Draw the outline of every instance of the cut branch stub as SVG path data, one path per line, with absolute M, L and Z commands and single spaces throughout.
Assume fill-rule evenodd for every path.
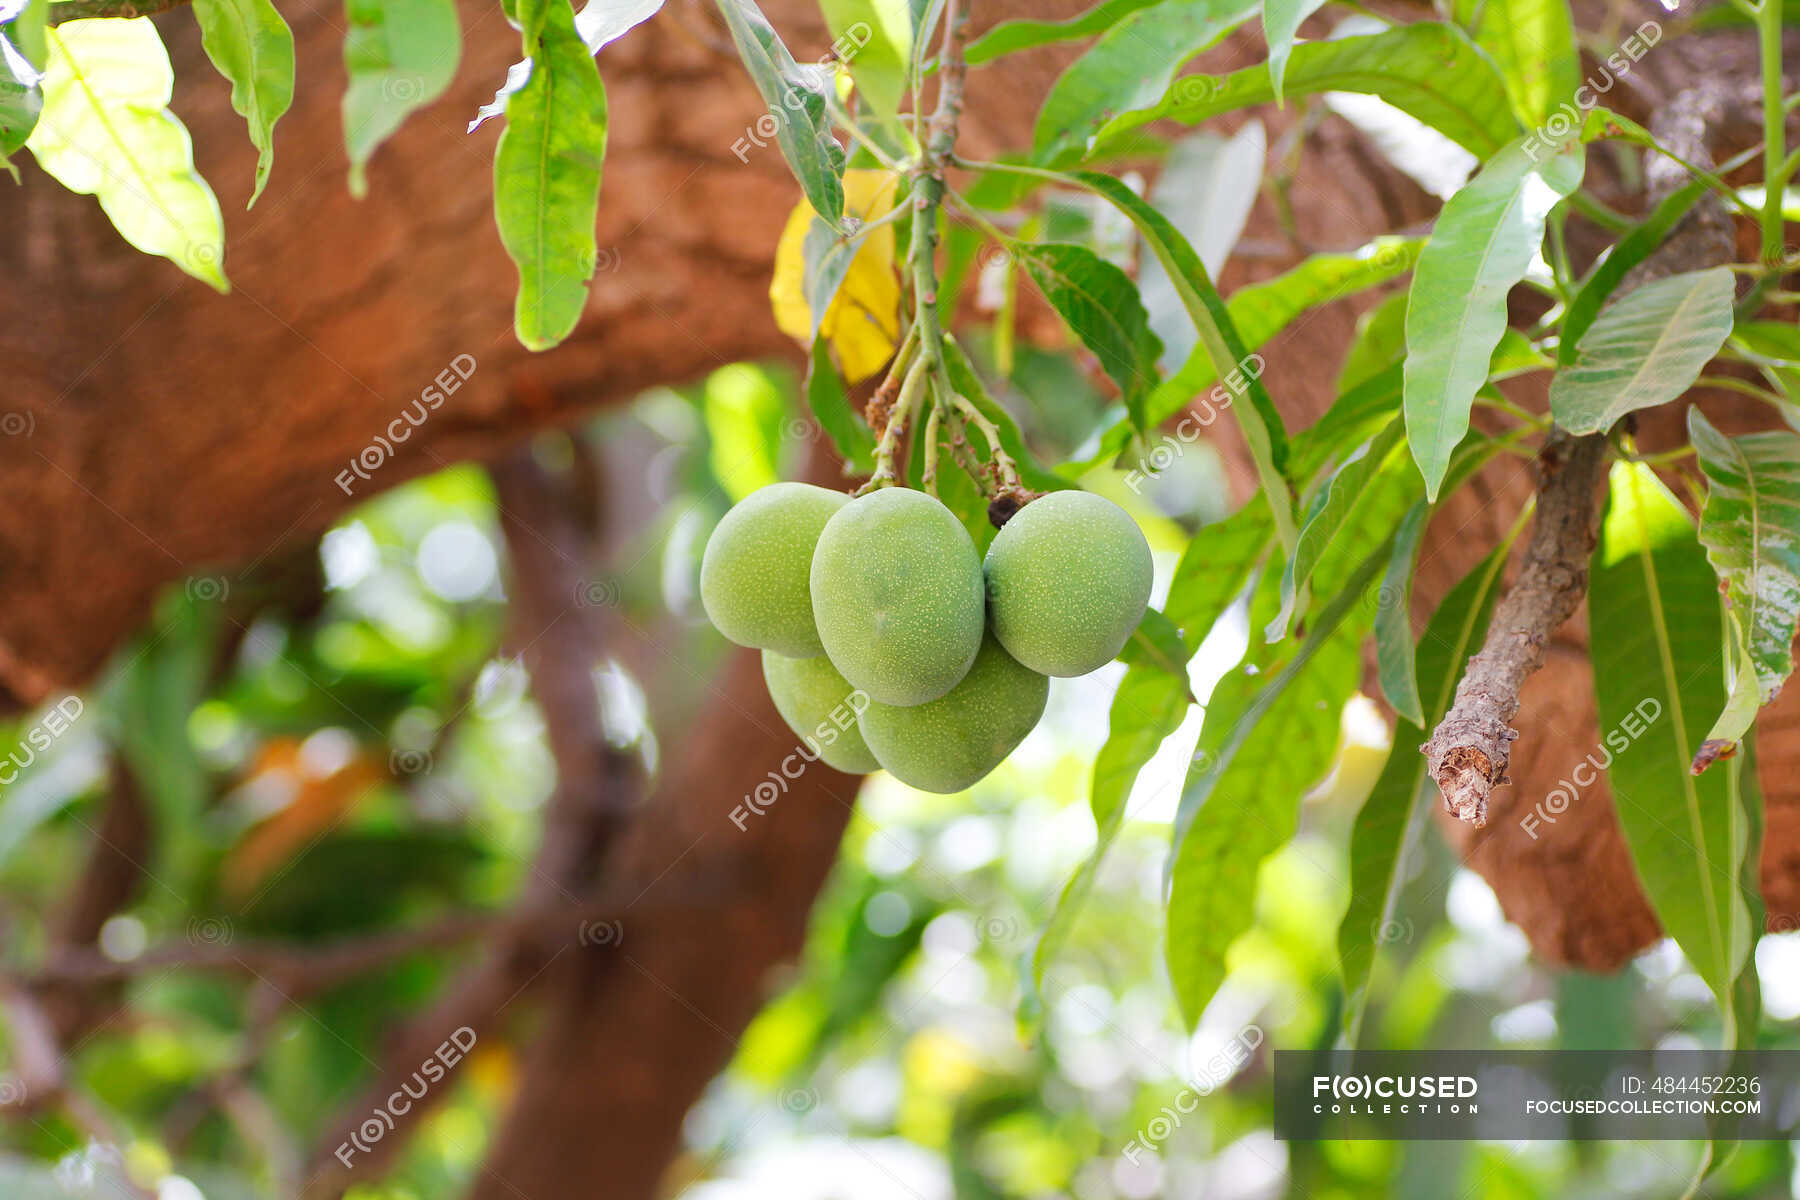
M 1604 473 L 1607 444 L 1604 434 L 1576 437 L 1555 430 L 1540 455 L 1537 512 L 1532 535 L 1518 578 L 1496 609 L 1483 649 L 1470 659 L 1449 711 L 1422 749 L 1450 814 L 1479 827 L 1485 824 L 1488 799 L 1494 788 L 1506 782 L 1511 744 L 1519 735 L 1509 724 L 1519 708 L 1519 688 L 1543 663 L 1550 635 L 1575 612 L 1587 590 L 1589 558 L 1596 544 L 1597 490 Z

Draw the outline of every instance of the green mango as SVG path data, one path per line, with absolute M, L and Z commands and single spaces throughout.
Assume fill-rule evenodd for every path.
M 708 541 L 700 568 L 700 594 L 706 614 L 720 633 L 733 642 L 798 658 L 814 657 L 825 653 L 815 623 L 808 578 L 815 546 L 829 519 L 851 502 L 847 495 L 805 483 L 780 482 L 758 489 L 727 512 Z
M 878 762 L 899 780 L 921 790 L 946 794 L 964 791 L 985 777 L 1015 749 L 1042 717 L 1047 702 L 1049 679 L 1018 664 L 991 635 L 986 637 L 968 674 L 946 696 L 914 707 L 871 703 L 861 717 L 862 734 Z
M 1086 674 L 1115 659 L 1143 618 L 1152 587 L 1152 559 L 1146 539 L 1133 519 L 1122 508 L 1092 493 L 1071 490 L 1049 493 L 1024 506 L 1000 529 L 989 548 L 984 565 L 990 625 L 1003 647 L 1024 666 L 1047 676 L 1070 677 Z
M 762 656 L 764 677 L 771 697 L 784 721 L 802 739 L 806 749 L 835 769 L 852 774 L 865 774 L 880 768 L 861 732 L 859 718 L 870 702 L 868 695 L 852 687 L 824 656 L 796 659 L 765 650 Z
M 922 492 L 889 486 L 853 500 L 831 517 L 819 537 L 810 576 L 814 612 L 825 653 L 847 681 L 886 705 L 916 705 L 940 698 L 964 677 L 980 648 L 984 622 L 984 588 L 979 555 L 959 521 L 941 502 Z

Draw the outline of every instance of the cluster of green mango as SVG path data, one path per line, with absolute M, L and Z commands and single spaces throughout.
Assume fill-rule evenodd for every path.
M 908 785 L 943 794 L 967 789 L 999 765 L 1035 726 L 1045 710 L 1050 676 L 1080 676 L 1114 659 L 1141 620 L 1151 591 L 1152 563 L 1146 539 L 1128 514 L 1104 498 L 1080 491 L 1056 491 L 1026 504 L 998 531 L 983 562 L 965 528 L 941 502 L 924 492 L 889 486 L 857 497 L 802 483 L 777 483 L 758 490 L 728 511 L 704 549 L 700 580 L 702 601 L 713 624 L 734 643 L 762 649 L 765 679 L 782 718 L 832 767 L 858 774 L 882 767 Z

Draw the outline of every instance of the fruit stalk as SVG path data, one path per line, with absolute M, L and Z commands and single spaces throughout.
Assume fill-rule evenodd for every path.
M 913 197 L 913 229 L 909 252 L 915 307 L 913 330 L 918 334 L 922 358 L 929 363 L 936 380 L 938 404 L 946 407 L 951 391 L 944 363 L 943 333 L 938 312 L 938 282 L 935 266 L 939 216 L 946 191 L 945 170 L 952 159 L 962 107 L 967 67 L 964 51 L 969 13 L 966 0 L 948 0 L 945 13 L 945 32 L 939 55 L 939 96 L 921 151 Z
M 937 483 L 940 435 L 943 407 L 941 403 L 934 403 L 931 407 L 924 432 L 925 442 L 924 452 L 923 483 L 924 490 L 933 497 L 937 497 Z
M 899 482 L 899 471 L 894 460 L 900 437 L 909 422 L 929 381 L 929 365 L 926 356 L 920 355 L 908 369 L 897 399 L 887 420 L 876 449 L 876 466 L 874 474 L 855 494 L 859 496 Z

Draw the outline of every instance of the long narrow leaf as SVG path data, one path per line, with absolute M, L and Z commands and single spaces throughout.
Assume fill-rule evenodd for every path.
M 1421 727 L 1424 720 L 1410 620 L 1412 588 L 1418 553 L 1431 508 L 1422 501 L 1411 508 L 1397 530 L 1396 539 L 1378 597 L 1375 626 L 1378 680 L 1384 696 L 1402 720 Z
M 1515 114 L 1526 129 L 1540 125 L 1559 104 L 1575 104 L 1577 87 L 1582 83 L 1569 0 L 1484 0 L 1475 39 L 1500 68 Z
M 1281 670 L 1267 680 L 1238 671 L 1227 676 L 1210 698 L 1199 746 L 1180 803 L 1191 814 L 1185 825 L 1178 819 L 1171 861 L 1165 949 L 1172 982 L 1188 1024 L 1195 1025 L 1226 975 L 1226 951 L 1253 923 L 1257 874 L 1264 860 L 1294 836 L 1300 799 L 1328 771 L 1337 740 L 1341 708 L 1355 689 L 1360 670 L 1361 627 L 1338 628 L 1386 559 L 1386 545 L 1375 552 L 1322 614 L 1305 642 Z
M 520 271 L 520 283 L 515 305 L 515 328 L 520 342 L 531 350 L 549 349 L 568 335 L 580 319 L 597 259 L 595 228 L 607 131 L 607 100 L 594 59 L 577 34 L 569 0 L 523 0 L 520 13 L 532 66 L 530 79 L 508 104 L 506 129 L 497 148 L 494 167 L 496 216 L 504 246 Z
M 829 79 L 824 71 L 799 65 L 753 0 L 717 0 L 742 60 L 776 124 L 776 134 L 782 153 L 816 212 L 835 228 L 840 225 L 844 207 L 843 173 L 845 162 L 843 150 L 832 133 L 825 92 Z
M 1732 621 L 1738 631 L 1734 657 L 1746 684 L 1754 683 L 1749 703 L 1728 704 L 1727 713 L 1708 735 L 1708 739 L 1734 743 L 1748 728 L 1758 706 L 1773 701 L 1793 670 L 1792 646 L 1800 619 L 1800 437 L 1790 432 L 1769 432 L 1726 438 L 1696 408 L 1688 410 L 1689 435 L 1709 484 L 1698 533 L 1724 592 Z M 1731 699 L 1740 699 L 1735 686 Z
M 454 0 L 346 0 L 347 29 L 344 40 L 344 59 L 349 81 L 342 103 L 342 121 L 350 163 L 349 186 L 355 196 L 367 194 L 366 166 L 378 147 L 395 133 L 411 114 L 441 96 L 453 78 L 461 55 L 461 32 Z
M 1672 229 L 1707 190 L 1707 181 L 1695 179 L 1665 197 L 1645 220 L 1628 232 L 1593 270 L 1569 304 L 1561 326 L 1558 363 L 1563 366 L 1573 361 L 1579 341 L 1594 321 L 1603 305 L 1626 275 L 1659 247 Z
M 1584 434 L 1607 431 L 1627 413 L 1671 402 L 1689 389 L 1732 331 L 1734 279 L 1728 266 L 1670 276 L 1640 287 L 1603 310 L 1581 339 L 1573 362 L 1559 371 L 1550 388 L 1550 409 L 1557 422 L 1571 433 Z
M 1407 355 L 1404 367 L 1404 407 L 1409 445 L 1424 477 L 1428 495 L 1435 500 L 1455 448 L 1466 434 L 1474 395 L 1488 379 L 1490 361 L 1506 327 L 1508 292 L 1520 281 L 1539 252 L 1550 210 L 1581 183 L 1585 156 L 1579 144 L 1545 149 L 1528 135 L 1505 146 L 1444 206 L 1414 273 L 1406 320 Z
M 1183 64 L 1217 42 L 1256 11 L 1258 0 L 1168 0 L 1125 16 L 1057 79 L 1038 114 L 1034 135 L 1034 159 L 1047 165 L 1066 165 L 1081 160 L 1114 114 L 1152 105 L 1168 90 L 1174 74 Z
M 1157 363 L 1162 344 L 1152 331 L 1135 283 L 1121 270 L 1084 247 L 1063 243 L 1017 245 L 1014 251 L 1053 307 L 1093 354 L 1119 388 L 1126 407 L 1143 429 L 1144 397 L 1158 380 Z
M 1390 453 L 1404 437 L 1403 423 L 1396 419 L 1374 438 L 1351 454 L 1320 490 L 1301 527 L 1294 550 L 1281 579 L 1281 609 L 1263 632 L 1270 642 L 1285 637 L 1293 621 L 1300 596 L 1327 546 L 1352 518 L 1352 512 L 1367 495 L 1372 478 L 1386 466 Z
M 1103 0 L 1081 15 L 1065 20 L 1015 19 L 1001 22 L 967 47 L 966 60 L 973 67 L 1009 54 L 1044 45 L 1094 36 L 1104 32 L 1126 16 L 1140 9 L 1152 6 L 1159 0 Z
M 1425 242 L 1421 239 L 1382 237 L 1350 253 L 1324 253 L 1311 256 L 1296 267 L 1270 279 L 1237 289 L 1225 306 L 1247 348 L 1259 348 L 1302 315 L 1318 307 L 1388 281 L 1412 269 Z M 1146 420 L 1153 425 L 1168 419 L 1218 382 L 1220 376 L 1203 344 L 1192 353 L 1182 367 L 1156 388 L 1147 401 Z
M 1378 34 L 1306 43 L 1294 47 L 1281 80 L 1285 96 L 1346 92 L 1374 95 L 1436 130 L 1483 160 L 1521 132 L 1510 108 L 1505 86 L 1490 60 L 1458 28 L 1432 22 L 1417 22 Z M 1193 125 L 1222 113 L 1271 102 L 1277 97 L 1269 69 L 1261 64 L 1220 76 L 1185 76 L 1175 81 L 1157 102 L 1135 109 L 1121 109 L 1099 131 L 1095 141 L 1105 143 L 1143 125 L 1167 117 Z
M 1719 652 L 1720 609 L 1712 573 L 1687 513 L 1646 465 L 1620 462 L 1612 470 L 1609 502 L 1591 577 L 1592 662 L 1599 717 L 1613 755 L 1607 773 L 1621 827 L 1650 906 L 1731 1019 L 1734 988 L 1755 936 L 1742 882 L 1750 819 L 1733 795 L 1728 771 L 1692 776 L 1688 766 L 1724 685 Z
M 164 257 L 222 292 L 230 290 L 223 271 L 224 231 L 218 200 L 194 167 L 189 131 L 168 108 L 174 74 L 162 42 L 150 20 L 102 18 L 68 22 L 47 30 L 49 57 L 42 85 L 45 106 L 27 145 L 45 171 L 72 191 L 94 195 L 122 237 L 139 250 Z
M 266 184 L 273 160 L 273 127 L 290 106 L 294 94 L 295 56 L 292 33 L 270 0 L 193 0 L 193 11 L 201 30 L 202 46 L 215 67 L 232 83 L 232 105 L 246 121 L 251 141 L 259 153 L 254 184 L 249 203 L 252 207 Z
M 1305 19 L 1321 7 L 1325 0 L 1263 0 L 1263 26 L 1268 49 L 1267 61 L 1274 101 L 1280 103 L 1283 98 L 1283 77 L 1288 59 L 1292 53 L 1298 28 Z
M 1179 728 L 1190 706 L 1186 680 L 1149 665 L 1128 669 L 1113 700 L 1108 738 L 1095 757 L 1089 800 L 1098 835 L 1094 849 L 1065 886 L 1039 940 L 1033 956 L 1033 980 L 1041 988 L 1044 971 L 1066 939 L 1092 887 L 1097 871 L 1124 821 L 1126 803 L 1139 774 L 1163 742 Z
M 1250 405 L 1234 404 L 1232 410 L 1270 500 L 1278 534 L 1284 548 L 1292 548 L 1295 536 L 1292 493 L 1284 477 L 1288 440 L 1283 422 L 1258 373 L 1244 372 L 1250 356 L 1225 304 L 1191 245 L 1163 216 L 1117 179 L 1091 172 L 1076 172 L 1068 178 L 1108 200 L 1131 220 L 1166 272 L 1199 332 L 1201 344 L 1220 374 L 1242 378 Z
M 1350 845 L 1351 895 L 1336 937 L 1346 999 L 1343 1021 L 1347 1039 L 1354 1046 L 1367 997 L 1367 986 L 1376 953 L 1393 916 L 1404 878 L 1405 853 L 1419 835 L 1429 810 L 1429 775 L 1425 757 L 1415 749 L 1446 711 L 1466 656 L 1482 641 L 1498 595 L 1497 584 L 1506 553 L 1497 550 L 1453 588 L 1433 615 L 1417 647 L 1418 671 L 1430 706 L 1425 719 L 1404 718 L 1396 727 L 1387 764 L 1355 818 Z

